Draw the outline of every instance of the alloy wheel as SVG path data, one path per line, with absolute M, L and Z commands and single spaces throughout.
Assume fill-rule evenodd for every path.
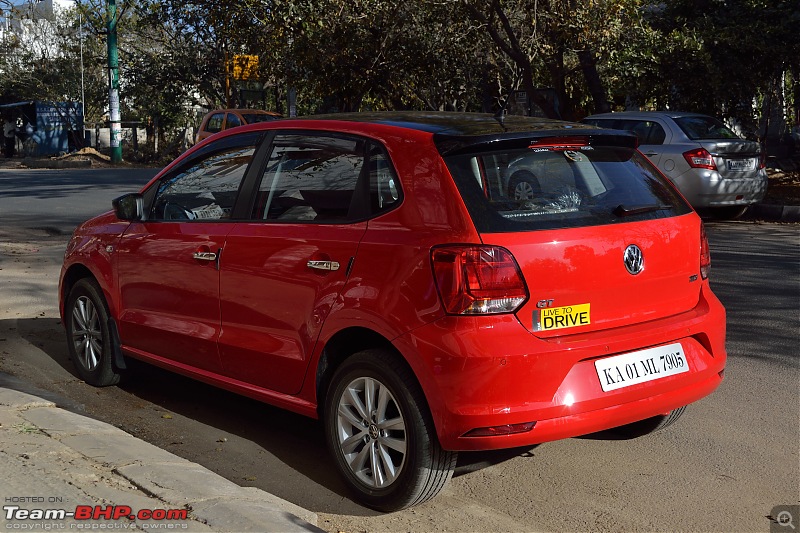
M 102 356 L 103 338 L 100 317 L 94 304 L 88 297 L 82 296 L 76 299 L 72 311 L 72 339 L 76 353 L 82 366 L 87 370 L 91 371 L 95 369 L 99 363 Z
M 368 377 L 360 377 L 350 382 L 344 389 L 338 403 L 336 429 L 340 449 L 350 470 L 360 482 L 372 489 L 388 487 L 397 479 L 404 467 L 408 444 L 405 423 L 397 402 L 391 391 L 381 381 Z
M 529 182 L 525 181 L 519 181 L 516 185 L 514 189 L 514 200 L 528 200 L 534 198 L 534 190 L 532 186 Z

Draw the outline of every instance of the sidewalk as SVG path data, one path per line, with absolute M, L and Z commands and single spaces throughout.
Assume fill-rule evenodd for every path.
M 254 487 L 243 488 L 195 463 L 190 462 L 132 436 L 113 426 L 67 411 L 40 397 L 7 388 L 0 388 L 0 497 L 3 507 L 0 517 L 0 529 L 22 531 L 79 530 L 172 530 L 192 532 L 318 532 L 317 515 Z

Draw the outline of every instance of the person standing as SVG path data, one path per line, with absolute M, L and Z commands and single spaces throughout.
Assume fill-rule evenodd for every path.
M 4 138 L 4 154 L 6 158 L 12 158 L 15 152 L 16 136 L 16 124 L 10 115 L 6 115 L 3 128 Z

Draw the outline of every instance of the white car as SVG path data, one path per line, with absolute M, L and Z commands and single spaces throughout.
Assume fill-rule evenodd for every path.
M 651 160 L 665 176 L 673 182 L 694 208 L 708 208 L 719 218 L 735 218 L 743 214 L 747 207 L 762 200 L 766 192 L 768 179 L 765 169 L 765 157 L 759 143 L 742 139 L 715 117 L 693 113 L 663 111 L 659 112 L 625 112 L 598 114 L 587 117 L 582 122 L 600 127 L 629 131 L 637 135 L 639 142 L 639 150 Z

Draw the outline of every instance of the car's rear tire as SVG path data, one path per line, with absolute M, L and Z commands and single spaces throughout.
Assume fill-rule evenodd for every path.
M 541 192 L 537 179 L 530 171 L 521 170 L 514 173 L 509 179 L 508 194 L 510 198 L 520 201 L 525 200 L 534 200 Z
M 740 206 L 742 205 L 735 205 L 733 206 L 724 206 L 711 208 L 711 213 L 713 217 L 719 220 L 735 220 L 741 217 L 746 212 L 749 207 L 748 205 Z
M 98 387 L 113 385 L 119 382 L 120 376 L 112 364 L 113 351 L 112 346 L 113 339 L 108 325 L 109 315 L 107 304 L 100 288 L 94 280 L 85 277 L 74 284 L 68 296 L 65 309 L 65 325 L 70 356 L 81 379 L 90 384 Z
M 668 427 L 676 422 L 684 413 L 686 406 L 670 411 L 667 415 L 661 415 L 645 419 L 640 421 L 615 428 L 615 432 L 629 438 L 634 438 L 658 432 Z
M 443 450 L 439 444 L 434 427 L 422 390 L 408 367 L 394 355 L 382 350 L 366 350 L 350 357 L 334 372 L 326 398 L 324 417 L 326 440 L 337 467 L 349 487 L 356 495 L 357 500 L 367 506 L 384 512 L 395 511 L 425 502 L 440 492 L 452 475 L 456 463 L 457 453 Z

